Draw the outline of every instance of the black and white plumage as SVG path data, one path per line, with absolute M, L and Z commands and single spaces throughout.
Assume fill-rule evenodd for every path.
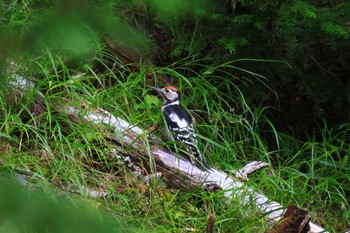
M 192 163 L 202 169 L 206 170 L 211 169 L 207 163 L 205 159 L 201 154 L 198 148 L 198 144 L 193 124 L 193 120 L 191 116 L 180 103 L 180 99 L 179 94 L 177 88 L 170 86 L 163 87 L 165 88 L 152 87 L 152 89 L 159 93 L 162 97 L 164 101 L 161 110 L 163 112 L 168 128 L 171 132 L 175 140 L 184 143 L 188 152 Z

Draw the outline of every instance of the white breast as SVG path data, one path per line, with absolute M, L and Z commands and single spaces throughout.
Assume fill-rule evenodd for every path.
M 184 119 L 180 119 L 178 115 L 172 112 L 169 116 L 169 117 L 171 121 L 176 123 L 177 124 L 179 128 L 187 128 L 189 126 L 187 121 Z

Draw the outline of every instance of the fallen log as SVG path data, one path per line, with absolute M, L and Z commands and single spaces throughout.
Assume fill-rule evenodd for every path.
M 207 171 L 203 171 L 196 167 L 189 161 L 180 155 L 175 155 L 166 148 L 151 142 L 148 138 L 147 132 L 136 126 L 120 118 L 114 116 L 107 111 L 101 108 L 94 108 L 90 107 L 88 102 L 82 100 L 79 105 L 73 105 L 78 101 L 71 101 L 67 100 L 64 104 L 61 104 L 54 107 L 56 110 L 67 115 L 71 120 L 78 124 L 86 122 L 96 127 L 107 126 L 113 128 L 113 134 L 106 134 L 106 138 L 118 144 L 128 148 L 128 151 L 132 151 L 136 153 L 127 153 L 131 161 L 145 164 L 151 172 L 160 172 L 166 181 L 170 184 L 178 188 L 183 189 L 198 187 L 206 188 L 212 186 L 219 187 L 225 198 L 229 199 L 239 196 L 243 205 L 253 202 L 260 210 L 260 212 L 265 213 L 265 217 L 271 226 L 277 223 L 282 217 L 285 210 L 280 204 L 267 198 L 263 195 L 246 186 L 243 182 L 238 179 L 232 177 L 224 172 L 214 169 Z M 28 80 L 22 77 L 18 76 L 16 81 L 11 83 L 17 91 L 22 94 L 33 89 L 34 85 Z M 325 229 L 309 221 L 309 232 L 315 233 L 318 232 L 327 232 Z M 38 101 L 42 101 L 42 95 L 38 95 Z
M 95 124 L 104 124 L 114 127 L 116 134 L 114 140 L 127 146 L 138 153 L 130 154 L 135 161 L 152 161 L 156 172 L 161 172 L 166 181 L 177 188 L 201 187 L 216 186 L 223 190 L 224 196 L 229 199 L 233 197 L 241 196 L 242 206 L 253 201 L 262 213 L 266 213 L 265 217 L 272 226 L 281 219 L 285 210 L 280 204 L 267 198 L 263 195 L 244 185 L 242 181 L 233 178 L 221 171 L 214 169 L 208 171 L 204 171 L 194 166 L 191 162 L 180 155 L 176 155 L 172 153 L 167 149 L 158 145 L 149 145 L 144 131 L 138 127 L 130 124 L 126 121 L 116 117 L 101 108 L 91 109 L 86 111 L 87 107 L 84 103 L 81 108 L 70 106 L 65 109 L 67 115 L 71 118 L 78 116 L 81 120 Z M 327 232 L 325 229 L 309 221 L 310 227 L 309 232 Z M 147 150 L 148 146 L 151 149 Z

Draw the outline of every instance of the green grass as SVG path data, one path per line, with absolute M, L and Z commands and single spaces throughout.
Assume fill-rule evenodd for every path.
M 169 76 L 172 83 L 180 88 L 183 102 L 196 119 L 196 126 L 199 133 L 200 147 L 204 152 L 210 164 L 222 170 L 238 169 L 251 160 L 270 162 L 272 166 L 253 174 L 247 185 L 266 195 L 271 199 L 282 203 L 285 207 L 292 203 L 309 210 L 313 220 L 323 225 L 331 232 L 339 232 L 345 229 L 350 222 L 349 201 L 349 123 L 331 128 L 320 124 L 321 138 L 310 137 L 308 141 L 302 142 L 278 131 L 266 116 L 270 107 L 251 103 L 249 97 L 244 95 L 239 87 L 260 84 L 264 92 L 271 92 L 265 77 L 240 69 L 237 64 L 240 60 L 214 66 L 205 65 L 208 61 L 188 59 L 180 61 L 167 67 L 141 67 L 139 71 L 132 71 L 133 64 L 123 64 L 100 42 L 94 44 L 93 53 L 88 54 L 89 61 L 78 65 L 70 66 L 66 55 L 41 42 L 32 54 L 25 51 L 18 56 L 13 56 L 18 65 L 15 71 L 35 80 L 35 90 L 15 100 L 7 91 L 8 86 L 3 87 L 0 105 L 0 156 L 1 166 L 13 171 L 17 169 L 33 171 L 35 182 L 46 188 L 66 186 L 79 191 L 81 198 L 89 196 L 86 187 L 107 192 L 111 198 L 93 202 L 113 216 L 113 221 L 132 226 L 137 222 L 143 223 L 132 229 L 136 232 L 204 232 L 209 211 L 215 211 L 217 232 L 262 232 L 268 227 L 261 213 L 252 205 L 241 206 L 240 201 L 234 197 L 229 205 L 222 200 L 222 193 L 210 193 L 200 190 L 178 190 L 167 186 L 162 179 L 153 181 L 148 186 L 142 178 L 136 176 L 118 160 L 110 156 L 111 145 L 102 133 L 111 130 L 86 124 L 76 125 L 65 115 L 57 111 L 57 106 L 68 100 L 77 107 L 83 101 L 88 101 L 90 108 L 100 107 L 144 129 L 162 121 L 160 110 L 161 101 L 148 90 L 150 85 L 165 86 L 162 77 Z M 19 27 L 26 25 L 32 13 L 33 2 L 22 1 L 3 12 L 7 25 Z M 44 104 L 47 110 L 38 115 L 33 115 L 36 97 L 39 91 L 45 94 Z M 11 79 L 13 71 L 0 73 L 2 81 Z M 245 62 L 271 62 L 257 60 Z M 162 135 L 158 130 L 155 135 Z M 237 71 L 243 75 L 236 76 Z M 28 232 L 38 232 L 34 229 Z
M 119 218 L 115 218 L 102 206 L 97 202 L 93 200 L 84 199 L 77 196 L 61 194 L 59 196 L 57 190 L 49 189 L 44 190 L 38 186 L 35 190 L 27 188 L 14 182 L 2 172 L 0 182 L 2 189 L 0 196 L 0 206 L 2 210 L 1 216 L 2 222 L 0 226 L 0 233 L 31 232 L 116 232 L 139 232 L 138 230 L 143 228 L 142 223 L 137 226 L 135 222 L 128 221 L 119 216 Z
M 62 80 L 57 69 L 56 81 L 51 75 L 41 80 L 39 89 L 50 87 L 45 98 L 45 105 L 48 111 L 39 116 L 33 116 L 31 108 L 34 98 L 34 94 L 29 94 L 18 100 L 18 105 L 9 107 L 3 102 L 3 111 L 0 128 L 3 135 L 2 143 L 9 145 L 9 149 L 1 152 L 3 166 L 13 168 L 23 168 L 31 170 L 39 180 L 47 184 L 59 185 L 63 184 L 79 191 L 82 196 L 88 196 L 85 187 L 103 190 L 116 197 L 115 201 L 103 200 L 103 205 L 115 216 L 141 221 L 155 231 L 181 232 L 191 229 L 202 231 L 206 226 L 208 210 L 214 210 L 216 214 L 216 227 L 222 232 L 261 232 L 267 227 L 263 217 L 253 206 L 240 206 L 239 200 L 233 199 L 229 206 L 225 206 L 220 198 L 221 194 L 207 194 L 200 190 L 184 191 L 169 189 L 161 180 L 149 186 L 140 178 L 136 177 L 118 161 L 107 156 L 111 146 L 98 129 L 87 124 L 79 125 L 72 122 L 65 116 L 55 111 L 53 106 L 68 98 L 77 104 L 82 100 L 90 101 L 92 107 L 101 107 L 145 129 L 161 120 L 159 109 L 161 102 L 154 99 L 148 91 L 143 71 L 118 77 L 110 69 L 99 75 L 90 73 L 75 80 L 67 71 Z M 251 186 L 286 206 L 292 202 L 310 211 L 311 216 L 332 231 L 336 232 L 344 229 L 349 221 L 348 204 L 348 162 L 347 125 L 340 126 L 338 134 L 322 125 L 323 137 L 322 142 L 311 138 L 309 142 L 302 143 L 278 133 L 271 122 L 263 116 L 266 109 L 253 109 L 246 103 L 243 95 L 225 94 L 201 77 L 192 78 L 190 83 L 173 69 L 170 73 L 177 78 L 174 82 L 183 88 L 183 101 L 197 119 L 197 127 L 200 134 L 200 145 L 212 166 L 224 169 L 239 168 L 251 159 L 271 162 L 273 166 L 253 175 L 247 185 Z M 271 131 L 275 137 L 280 150 L 269 151 L 266 140 L 258 133 L 261 122 L 271 126 Z M 105 89 L 96 88 L 92 83 L 102 84 L 107 77 L 115 84 Z M 229 102 L 241 103 L 241 109 L 232 109 Z M 168 68 L 157 71 L 164 73 L 170 71 Z M 211 202 L 210 207 L 206 206 L 203 202 Z M 244 219 L 237 223 L 236 219 Z M 199 98 L 204 101 L 195 101 Z

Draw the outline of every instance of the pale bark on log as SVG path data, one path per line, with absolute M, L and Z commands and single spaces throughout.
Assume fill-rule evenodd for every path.
M 272 225 L 280 220 L 284 212 L 284 208 L 278 203 L 269 199 L 263 195 L 246 186 L 239 180 L 231 177 L 227 174 L 221 171 L 214 169 L 207 172 L 201 170 L 195 166 L 186 159 L 171 152 L 166 148 L 149 142 L 146 133 L 140 128 L 131 124 L 124 120 L 114 116 L 106 110 L 99 108 L 90 108 L 87 102 L 81 102 L 79 106 L 74 106 L 74 103 L 68 101 L 64 105 L 56 106 L 57 110 L 67 115 L 73 121 L 77 123 L 84 121 L 96 126 L 102 125 L 114 128 L 114 135 L 105 136 L 110 140 L 111 139 L 121 145 L 128 147 L 129 151 L 135 152 L 127 154 L 135 161 L 146 163 L 148 167 L 153 167 L 152 172 L 161 172 L 166 181 L 178 188 L 187 189 L 197 187 L 206 187 L 212 185 L 219 186 L 222 190 L 224 196 L 229 200 L 235 197 L 239 197 L 242 205 L 247 205 L 253 203 L 260 209 L 260 212 L 264 213 L 268 222 Z M 25 92 L 31 90 L 34 86 L 31 82 L 22 77 L 18 77 L 17 81 L 12 83 L 18 91 Z M 310 222 L 310 232 L 327 232 L 322 227 Z

